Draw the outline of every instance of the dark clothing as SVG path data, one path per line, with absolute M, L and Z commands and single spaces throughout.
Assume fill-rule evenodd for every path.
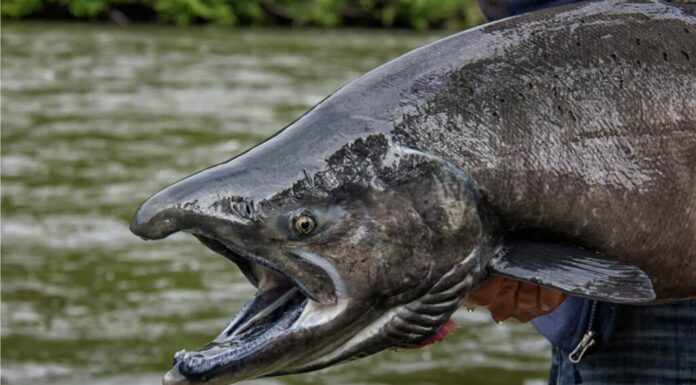
M 595 351 L 588 353 L 578 364 L 573 364 L 568 358 L 569 350 L 555 345 L 552 354 L 552 363 L 549 375 L 549 385 L 573 385 L 577 384 L 592 385 L 696 385 L 696 301 L 686 301 L 665 305 L 643 306 L 617 306 L 620 311 L 615 314 L 614 332 Z
M 554 345 L 570 353 L 579 345 L 583 337 L 588 333 L 592 333 L 593 345 L 587 349 L 587 353 L 597 349 L 608 339 L 615 327 L 617 315 L 620 311 L 620 306 L 613 304 L 598 302 L 575 297 L 568 297 L 553 313 L 531 320 L 534 327 Z M 577 352 L 580 354 L 582 349 Z

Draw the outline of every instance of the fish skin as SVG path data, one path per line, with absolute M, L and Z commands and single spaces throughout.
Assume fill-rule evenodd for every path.
M 444 157 L 468 172 L 477 181 L 486 202 L 507 232 L 523 231 L 546 234 L 602 252 L 618 260 L 637 265 L 650 274 L 659 299 L 694 297 L 696 290 L 696 15 L 693 6 L 679 6 L 658 2 L 632 3 L 616 2 L 596 2 L 569 7 L 560 12 L 548 10 L 482 27 L 482 33 L 504 36 L 505 46 L 489 48 L 482 60 L 451 69 L 440 76 L 414 78 L 421 96 L 402 103 L 402 116 L 398 118 L 394 132 L 398 142 Z
M 165 384 L 228 383 L 250 378 L 314 370 L 391 347 L 419 345 L 445 324 L 461 299 L 487 277 L 485 267 L 505 238 L 560 240 L 642 268 L 650 277 L 659 301 L 696 297 L 696 7 L 652 1 L 606 1 L 575 4 L 507 19 L 462 32 L 410 52 L 347 84 L 278 134 L 236 158 L 187 177 L 151 197 L 139 208 L 130 225 L 133 232 L 147 239 L 159 239 L 177 231 L 187 231 L 232 251 L 229 259 L 249 259 L 284 274 L 324 309 L 341 306 L 335 317 L 306 329 L 263 340 L 269 347 L 246 351 L 244 357 L 217 345 L 197 351 L 205 366 L 177 360 Z M 288 235 L 282 224 L 308 206 L 320 219 L 317 236 L 301 239 Z M 230 353 L 224 360 L 215 351 Z

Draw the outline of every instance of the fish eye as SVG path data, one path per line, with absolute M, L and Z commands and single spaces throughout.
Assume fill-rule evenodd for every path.
M 294 221 L 294 228 L 297 233 L 301 235 L 307 235 L 311 233 L 314 229 L 316 227 L 316 223 L 313 217 L 308 214 L 300 214 Z

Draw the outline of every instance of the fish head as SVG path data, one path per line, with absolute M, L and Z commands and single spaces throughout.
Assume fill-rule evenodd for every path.
M 309 371 L 395 347 L 419 346 L 442 330 L 463 295 L 483 278 L 485 232 L 475 183 L 458 168 L 439 158 L 393 144 L 382 134 L 357 139 L 326 156 L 313 156 L 314 166 L 285 155 L 286 148 L 270 141 L 231 161 L 209 168 L 171 185 L 142 204 L 131 221 L 131 231 L 146 239 L 159 239 L 178 231 L 190 232 L 205 245 L 236 263 L 258 292 L 212 342 L 196 351 L 176 353 L 172 369 L 165 375 L 164 384 L 226 384 L 252 378 Z

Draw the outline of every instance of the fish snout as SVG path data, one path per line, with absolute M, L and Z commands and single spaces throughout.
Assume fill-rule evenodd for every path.
M 145 201 L 137 210 L 133 216 L 130 223 L 130 229 L 132 233 L 144 239 L 151 240 L 161 239 L 182 229 L 182 210 L 177 205 L 166 202 L 159 198 L 160 193 Z
M 161 239 L 178 231 L 195 229 L 204 226 L 219 225 L 223 216 L 234 216 L 233 213 L 221 213 L 221 193 L 230 189 L 222 183 L 220 166 L 190 176 L 171 185 L 147 199 L 137 210 L 130 223 L 130 230 L 136 235 L 149 240 Z

